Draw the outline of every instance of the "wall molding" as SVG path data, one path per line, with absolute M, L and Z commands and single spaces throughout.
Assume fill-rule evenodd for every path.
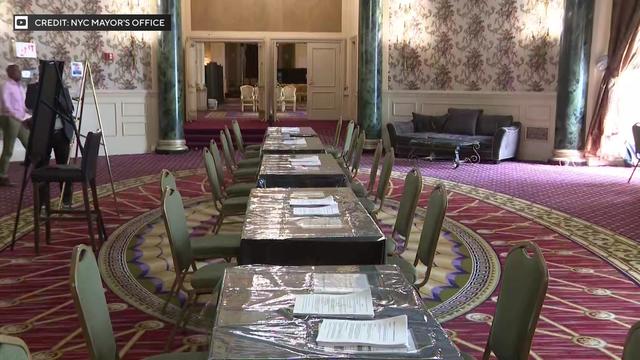
M 486 114 L 505 115 L 512 115 L 515 120 L 522 123 L 521 140 L 518 156 L 518 160 L 537 161 L 546 161 L 551 157 L 553 149 L 555 128 L 556 92 L 494 92 L 480 91 L 476 92 L 464 91 L 423 91 L 387 90 L 382 93 L 383 105 L 383 123 L 411 120 L 412 112 L 433 115 L 446 114 L 448 107 L 481 108 Z M 526 134 L 527 127 L 548 129 L 548 136 L 547 140 L 527 139 Z

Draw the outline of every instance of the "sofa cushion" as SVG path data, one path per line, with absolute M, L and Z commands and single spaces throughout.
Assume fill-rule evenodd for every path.
M 405 134 L 414 133 L 414 124 L 411 122 L 394 122 L 393 125 L 396 132 L 396 134 Z
M 412 113 L 413 117 L 412 121 L 414 125 L 415 132 L 441 132 L 447 120 L 447 115 L 436 116 L 420 114 L 416 113 Z
M 482 114 L 478 120 L 476 128 L 476 135 L 494 136 L 498 128 L 510 126 L 513 124 L 513 116 L 509 115 L 486 115 Z
M 476 109 L 464 109 L 448 108 L 448 118 L 443 128 L 442 132 L 452 134 L 471 135 L 471 136 L 475 135 L 477 122 L 479 117 L 482 113 L 482 110 Z

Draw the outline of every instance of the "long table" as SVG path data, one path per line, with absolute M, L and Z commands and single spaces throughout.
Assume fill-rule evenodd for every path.
M 243 228 L 239 260 L 239 264 L 308 265 L 350 265 L 383 264 L 385 259 L 385 237 L 375 222 L 360 203 L 350 188 L 276 188 L 262 189 L 258 188 L 251 191 Z M 338 206 L 339 212 L 338 216 L 295 216 L 290 203 L 291 199 L 323 198 L 331 195 Z
M 331 266 L 308 267 L 242 266 L 226 269 L 217 303 L 215 323 L 212 332 L 209 359 L 307 359 L 338 358 L 393 359 L 461 359 L 460 354 L 437 321 L 426 308 L 419 295 L 395 266 L 378 265 L 372 266 L 335 267 Z M 319 346 L 315 341 L 322 318 L 314 317 L 295 318 L 292 314 L 295 294 L 312 293 L 315 278 L 320 274 L 350 274 L 365 274 L 369 283 L 373 300 L 375 319 L 404 315 L 408 316 L 408 325 L 416 350 L 412 352 L 370 352 L 364 346 L 355 351 L 346 351 L 341 348 Z
M 263 142 L 262 151 L 265 154 L 317 154 L 325 152 L 325 146 L 318 137 L 293 137 L 271 136 L 267 136 Z
M 263 156 L 257 182 L 258 186 L 262 188 L 285 187 L 297 188 L 320 187 L 348 187 L 348 180 L 344 171 L 333 156 L 327 154 L 295 155 L 282 155 L 268 154 Z M 319 165 L 300 165 L 297 161 L 318 157 Z

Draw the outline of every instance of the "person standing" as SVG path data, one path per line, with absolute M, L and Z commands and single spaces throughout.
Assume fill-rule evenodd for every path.
M 6 69 L 8 79 L 3 85 L 0 91 L 0 129 L 3 135 L 3 145 L 2 154 L 0 157 L 0 186 L 10 186 L 12 185 L 7 175 L 10 161 L 13 154 L 13 150 L 16 138 L 20 140 L 25 149 L 28 147 L 29 131 L 25 123 L 30 116 L 27 111 L 25 104 L 25 91 L 20 83 L 21 75 L 21 71 L 19 65 L 11 64 Z

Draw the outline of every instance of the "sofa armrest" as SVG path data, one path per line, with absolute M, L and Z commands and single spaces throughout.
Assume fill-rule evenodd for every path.
M 386 124 L 390 139 L 392 147 L 397 149 L 397 136 L 404 133 L 407 133 L 407 129 L 413 131 L 413 124 L 410 120 L 405 122 L 390 122 Z
M 510 126 L 498 128 L 494 136 L 493 147 L 493 160 L 497 162 L 504 159 L 516 158 L 519 145 L 521 124 L 519 122 L 515 122 Z

